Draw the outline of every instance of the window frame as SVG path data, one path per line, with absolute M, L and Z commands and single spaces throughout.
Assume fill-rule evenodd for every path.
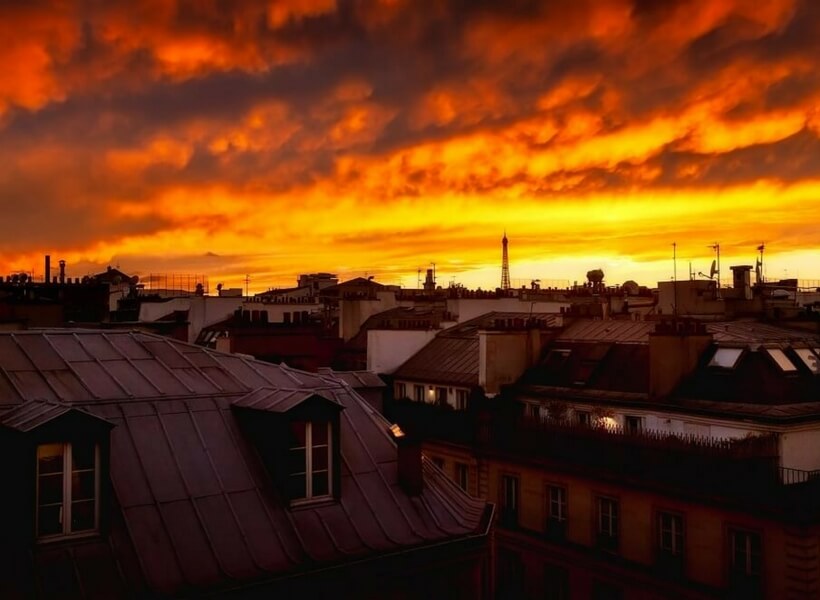
M 301 423 L 305 425 L 305 446 L 288 446 L 288 454 L 294 450 L 305 449 L 305 472 L 293 472 L 289 466 L 287 471 L 289 499 L 293 506 L 324 501 L 333 499 L 335 490 L 333 482 L 334 478 L 333 460 L 334 448 L 333 423 L 329 421 L 306 420 L 294 420 L 288 425 L 292 427 L 294 423 Z M 327 447 L 327 467 L 326 471 L 327 487 L 327 493 L 318 495 L 313 495 L 313 478 L 316 473 L 321 473 L 324 469 L 313 469 L 313 449 L 324 445 Z M 305 475 L 304 496 L 294 496 L 289 480 L 296 475 Z M 327 429 L 326 444 L 313 445 L 313 427 L 317 424 L 324 425 Z
M 500 509 L 499 516 L 503 525 L 510 526 L 517 526 L 519 513 L 520 487 L 520 476 L 512 473 L 502 473 L 500 480 Z M 508 501 L 508 489 L 512 490 L 512 503 Z M 508 482 L 512 483 L 512 487 L 508 487 Z
M 584 427 L 592 427 L 592 415 L 591 411 L 587 410 L 583 410 L 573 409 L 573 416 L 574 416 L 576 425 Z
M 455 462 L 455 480 L 457 484 L 464 492 L 468 493 L 469 481 L 469 466 L 467 463 L 459 462 Z
M 619 547 L 620 539 L 620 522 L 621 518 L 620 509 L 620 502 L 618 498 L 603 494 L 595 494 L 595 512 L 594 516 L 595 522 L 596 542 L 597 547 L 603 550 L 613 552 L 617 552 Z M 604 509 L 605 504 L 609 509 L 606 515 Z M 603 527 L 605 519 L 607 523 L 607 527 Z
M 94 455 L 93 463 L 94 481 L 94 524 L 92 528 L 71 532 L 72 508 L 74 502 L 72 498 L 73 475 L 75 471 L 72 467 L 74 441 L 54 441 L 38 443 L 35 447 L 34 536 L 38 543 L 44 543 L 69 539 L 76 539 L 97 536 L 101 530 L 101 474 L 102 468 L 101 449 L 99 441 L 93 441 Z M 62 533 L 41 535 L 40 528 L 40 464 L 39 449 L 44 446 L 62 445 L 62 466 L 61 470 L 62 480 L 61 500 L 60 504 Z M 76 472 L 87 472 L 89 469 L 81 469 Z M 45 506 L 56 506 L 55 502 Z
M 762 576 L 763 542 L 761 533 L 754 530 L 731 526 L 728 528 L 729 538 L 729 570 L 733 577 L 737 577 L 749 580 L 760 580 Z M 742 569 L 736 568 L 737 558 L 735 554 L 736 546 L 735 540 L 736 536 L 745 536 L 745 564 Z M 751 544 L 753 538 L 757 539 L 757 557 L 758 563 L 756 572 L 753 570 L 752 557 L 754 553 Z
M 639 435 L 645 431 L 645 416 L 630 414 L 624 414 L 624 433 L 631 435 Z M 632 424 L 636 424 L 638 426 L 633 426 Z
M 403 400 L 403 399 L 407 398 L 407 387 L 406 383 L 402 382 L 395 382 L 395 398 L 399 400 Z
M 467 410 L 468 407 L 469 391 L 467 390 L 457 388 L 455 392 L 455 408 L 460 411 Z
M 413 384 L 413 400 L 417 402 L 424 403 L 425 401 L 425 386 L 420 384 Z
M 565 538 L 569 519 L 568 510 L 568 489 L 566 485 L 549 482 L 545 484 L 545 532 L 547 536 L 557 540 L 561 540 Z

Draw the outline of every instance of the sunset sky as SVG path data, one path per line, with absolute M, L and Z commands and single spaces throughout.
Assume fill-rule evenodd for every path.
M 758 244 L 766 242 L 767 275 L 820 279 L 820 3 L 816 0 L 127 0 L 0 2 L 0 274 L 24 269 L 42 278 L 44 253 L 68 261 L 70 276 L 81 276 L 116 263 L 127 273 L 204 273 L 214 283 L 239 286 L 250 273 L 252 291 L 293 284 L 299 272 L 332 271 L 344 278 L 369 274 L 384 282 L 416 286 L 416 271 L 435 261 L 442 286 L 452 281 L 489 288 L 500 284 L 501 235 L 509 235 L 513 284 L 582 280 L 588 269 L 603 268 L 610 284 L 633 278 L 647 285 L 672 276 L 672 243 L 677 241 L 678 275 L 709 270 L 712 243 L 720 241 L 725 278 L 730 264 L 753 264 Z

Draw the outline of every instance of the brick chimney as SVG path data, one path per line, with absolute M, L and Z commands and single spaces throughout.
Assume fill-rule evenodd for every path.
M 408 495 L 413 496 L 421 495 L 423 488 L 423 477 L 422 464 L 421 441 L 417 438 L 408 436 L 399 426 L 394 424 L 389 428 L 397 447 L 397 458 L 398 480 L 399 484 Z
M 703 353 L 712 342 L 712 335 L 707 332 L 704 324 L 692 319 L 670 319 L 658 323 L 655 331 L 649 335 L 649 396 L 654 399 L 667 396 L 689 375 L 695 370 Z

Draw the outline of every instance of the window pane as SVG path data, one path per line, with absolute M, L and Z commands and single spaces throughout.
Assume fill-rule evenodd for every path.
M 39 477 L 39 491 L 38 504 L 43 505 L 61 503 L 63 499 L 63 476 L 61 471 L 60 473 L 45 475 Z
M 312 494 L 314 497 L 327 495 L 329 494 L 328 477 L 328 471 L 323 471 L 321 472 L 314 472 L 312 479 Z
M 72 500 L 82 500 L 93 499 L 95 496 L 95 475 L 94 471 L 85 471 L 87 472 L 73 473 L 72 476 L 72 482 L 71 486 Z
M 734 348 L 719 348 L 707 366 L 713 367 L 728 368 L 734 368 L 739 358 L 743 351 L 742 349 Z
M 291 498 L 297 499 L 306 497 L 306 478 L 304 473 L 296 475 L 291 475 L 288 479 L 288 493 Z
M 290 449 L 288 456 L 288 473 L 293 474 L 304 473 L 306 470 L 306 459 L 305 448 L 299 449 Z
M 63 444 L 47 444 L 38 446 L 37 452 L 38 458 L 38 468 L 40 474 L 63 472 Z
M 328 436 L 328 423 L 312 423 L 312 445 L 316 446 L 319 445 L 326 445 Z
M 95 447 L 93 443 L 72 443 L 72 470 L 76 470 L 93 469 L 95 465 L 95 454 L 94 449 Z
M 95 502 L 92 500 L 88 501 L 73 502 L 71 514 L 72 519 L 71 532 L 84 531 L 94 529 L 94 514 Z
M 328 446 L 321 446 L 319 447 L 314 447 L 312 451 L 312 471 L 323 470 L 327 470 L 328 466 Z
M 301 421 L 295 421 L 290 423 L 290 435 L 289 446 L 290 448 L 303 447 L 306 445 L 306 435 L 305 431 L 306 423 Z
M 56 505 L 54 506 L 42 507 L 38 509 L 38 535 L 43 536 L 61 534 L 62 530 L 61 517 L 62 505 Z
M 781 349 L 768 349 L 767 352 L 774 360 L 780 369 L 785 372 L 795 372 L 797 369 L 791 361 Z

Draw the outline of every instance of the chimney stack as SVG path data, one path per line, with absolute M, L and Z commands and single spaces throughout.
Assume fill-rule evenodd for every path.
M 59 263 L 59 283 L 64 285 L 65 281 L 65 269 L 66 261 L 64 260 L 60 260 Z
M 406 493 L 411 496 L 421 495 L 423 488 L 423 478 L 421 444 L 420 440 L 408 436 L 398 425 L 394 424 L 389 428 L 397 447 L 397 458 L 398 480 L 399 484 Z
M 50 255 L 45 255 L 44 278 L 44 283 L 49 284 L 51 280 L 51 274 L 50 276 L 51 268 L 51 260 Z
M 649 335 L 649 394 L 652 399 L 666 397 L 688 376 L 695 370 L 702 354 L 712 342 L 712 335 L 707 332 L 703 324 L 693 320 L 677 319 L 659 322 L 655 331 Z

